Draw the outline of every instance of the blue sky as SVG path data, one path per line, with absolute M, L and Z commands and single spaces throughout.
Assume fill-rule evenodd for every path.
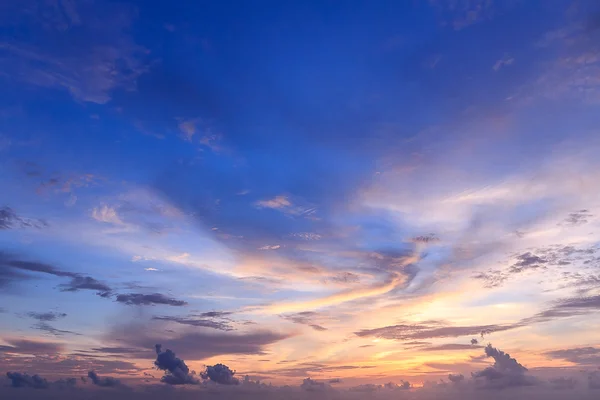
M 0 224 L 0 357 L 8 369 L 65 376 L 95 370 L 132 380 L 152 369 L 155 341 L 175 350 L 195 369 L 222 361 L 251 376 L 286 384 L 322 374 L 358 384 L 408 379 L 415 382 L 478 369 L 471 357 L 482 349 L 469 341 L 482 335 L 521 357 L 529 367 L 547 371 L 582 367 L 555 351 L 596 347 L 600 298 L 598 245 L 600 60 L 598 6 L 595 1 L 473 1 L 283 2 L 29 1 L 0 4 Z M 355 369 L 368 366 L 370 375 Z

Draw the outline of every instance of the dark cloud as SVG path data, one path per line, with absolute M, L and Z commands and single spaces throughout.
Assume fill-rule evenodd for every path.
M 595 255 L 598 250 L 597 246 L 592 246 L 580 248 L 574 246 L 556 245 L 552 245 L 533 250 L 522 254 L 513 255 L 509 261 L 511 265 L 504 269 L 490 270 L 483 272 L 479 272 L 472 277 L 484 281 L 484 287 L 489 288 L 499 287 L 513 276 L 530 271 L 543 270 L 547 269 L 551 267 L 555 270 L 558 271 L 565 266 L 574 264 L 586 265 L 599 262 Z M 568 270 L 565 274 L 569 275 Z
M 290 337 L 290 335 L 265 330 L 253 331 L 241 333 L 234 333 L 215 331 L 189 331 L 181 333 L 171 333 L 170 337 L 166 338 L 162 335 L 155 334 L 153 326 L 142 325 L 134 323 L 131 324 L 113 326 L 108 335 L 111 341 L 115 341 L 125 346 L 130 346 L 136 348 L 153 348 L 156 343 L 163 342 L 170 348 L 177 348 L 180 353 L 186 354 L 186 358 L 194 360 L 202 360 L 213 356 L 227 354 L 264 354 L 264 348 L 268 345 Z
M 0 208 L 0 230 L 4 230 L 20 228 L 35 228 L 39 229 L 44 228 L 48 226 L 47 222 L 41 219 L 33 219 L 21 217 L 16 214 L 10 207 L 5 206 Z
M 60 343 L 44 342 L 25 340 L 5 340 L 10 346 L 0 346 L 0 352 L 8 353 L 37 355 L 40 354 L 58 354 L 64 349 L 64 345 Z
M 48 323 L 46 322 L 39 322 L 34 325 L 33 324 L 33 328 L 38 330 L 43 331 L 56 336 L 61 336 L 65 334 L 68 334 L 80 336 L 82 335 L 79 333 L 67 330 L 61 330 L 54 327 Z
M 175 353 L 169 349 L 162 351 L 162 347 L 159 343 L 155 345 L 157 357 L 154 364 L 158 369 L 165 372 L 165 373 L 161 379 L 162 382 L 172 385 L 194 384 L 198 384 L 199 380 L 190 371 L 188 367 L 182 359 L 176 357 Z
M 100 297 L 108 297 L 111 292 L 111 288 L 91 277 L 68 271 L 64 271 L 48 264 L 35 261 L 26 261 L 17 259 L 5 253 L 0 252 L 0 286 L 6 285 L 18 280 L 29 279 L 30 275 L 24 273 L 28 272 L 45 274 L 54 276 L 72 278 L 69 283 L 59 285 L 62 291 L 69 292 L 73 292 L 81 290 L 95 290 Z
M 205 371 L 201 375 L 203 379 L 209 379 L 214 382 L 219 384 L 228 385 L 239 385 L 239 380 L 234 376 L 236 372 L 232 370 L 227 366 L 221 363 L 211 366 L 207 366 Z
M 517 262 L 510 267 L 509 270 L 510 273 L 518 273 L 522 272 L 526 270 L 533 269 L 544 268 L 543 264 L 548 263 L 548 260 L 542 258 L 529 252 L 517 256 Z
M 293 323 L 306 325 L 317 331 L 324 331 L 328 329 L 316 323 L 315 324 L 315 319 L 318 319 L 320 315 L 316 312 L 310 311 L 305 311 L 303 312 L 299 312 L 297 313 L 280 315 L 280 317 Z
M 477 345 L 479 343 L 478 339 L 474 338 L 472 338 L 470 342 L 473 345 Z
M 61 291 L 68 292 L 74 292 L 82 290 L 90 290 L 97 291 L 97 294 L 102 297 L 109 297 L 112 289 L 107 285 L 91 277 L 87 276 L 75 276 L 68 284 L 64 284 L 60 285 Z
M 456 383 L 464 381 L 464 375 L 460 374 L 450 374 L 449 373 L 448 378 L 452 383 Z
M 328 381 L 329 384 L 335 384 L 342 383 L 342 380 L 339 378 L 333 378 Z
M 562 225 L 571 226 L 579 226 L 588 223 L 588 219 L 594 216 L 586 209 L 582 209 L 575 212 L 570 213 L 564 221 Z
M 121 294 L 117 295 L 116 300 L 118 302 L 129 305 L 159 305 L 180 306 L 184 306 L 188 304 L 187 302 L 168 297 L 162 294 L 158 293 L 149 294 L 133 293 L 127 294 Z
M 36 374 L 32 376 L 24 373 L 12 372 L 7 372 L 6 375 L 11 382 L 11 386 L 16 388 L 23 387 L 30 387 L 36 389 L 48 389 L 49 385 L 48 381 Z
M 93 384 L 102 387 L 122 387 L 124 386 L 119 379 L 114 378 L 109 376 L 103 377 L 98 376 L 98 375 L 94 370 L 88 372 L 88 378 L 91 380 Z
M 516 328 L 514 324 L 500 325 L 455 326 L 447 326 L 437 323 L 430 323 L 435 321 L 428 323 L 402 324 L 372 329 L 365 329 L 355 332 L 356 335 L 362 337 L 375 337 L 398 340 L 416 340 L 436 338 L 458 337 L 463 336 L 477 335 L 503 331 Z
M 223 318 L 228 316 L 234 314 L 233 312 L 225 311 L 208 311 L 210 312 L 205 312 L 198 314 L 199 317 L 204 318 Z
M 425 244 L 439 242 L 440 240 L 439 238 L 434 235 L 436 234 L 431 233 L 429 233 L 431 234 L 418 236 L 413 238 L 412 241 L 415 243 L 427 243 Z
M 219 330 L 224 331 L 233 331 L 234 329 L 228 321 L 223 321 L 211 319 L 200 319 L 192 317 L 185 317 L 163 316 L 156 316 L 152 318 L 155 320 L 175 322 L 180 324 L 193 326 L 200 327 L 205 327 Z
M 585 365 L 600 365 L 600 348 L 590 347 L 581 347 L 579 348 L 564 349 L 551 351 L 544 353 L 545 356 L 552 359 L 560 359 L 571 362 L 576 364 Z
M 41 321 L 47 322 L 51 321 L 55 321 L 58 319 L 64 318 L 68 315 L 66 313 L 48 312 L 43 313 L 33 312 L 29 312 L 27 315 L 32 318 Z

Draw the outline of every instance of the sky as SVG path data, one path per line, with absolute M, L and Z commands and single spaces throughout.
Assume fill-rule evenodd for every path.
M 291 388 L 298 391 L 378 391 L 521 388 L 529 399 L 536 390 L 573 389 L 583 398 L 600 386 L 600 111 L 600 6 L 595 0 L 222 1 L 0 0 L 0 373 L 0 386 L 60 387 L 76 384 L 98 390 L 155 390 L 160 393 L 206 385 Z

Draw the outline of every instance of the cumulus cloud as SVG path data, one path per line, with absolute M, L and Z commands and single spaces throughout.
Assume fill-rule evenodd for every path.
M 159 293 L 148 294 L 134 293 L 130 293 L 126 294 L 121 294 L 117 295 L 116 300 L 117 302 L 129 305 L 135 305 L 139 306 L 146 305 L 155 305 L 184 306 L 188 304 L 188 303 L 182 300 L 171 298 Z
M 489 343 L 484 350 L 487 357 L 492 357 L 495 361 L 494 365 L 486 368 L 484 370 L 472 373 L 473 378 L 477 380 L 480 387 L 490 389 L 501 389 L 516 386 L 531 386 L 537 383 L 536 379 L 526 374 L 527 369 L 513 358 L 509 354 L 495 348 Z
M 6 375 L 10 379 L 12 387 L 30 387 L 36 389 L 45 389 L 49 387 L 48 381 L 37 374 L 32 376 L 24 373 L 12 372 L 7 372 Z
M 213 382 L 220 384 L 227 385 L 239 385 L 239 380 L 234 376 L 236 372 L 232 370 L 227 366 L 221 363 L 211 366 L 207 366 L 205 371 L 201 375 L 203 379 L 209 379 Z
M 162 382 L 172 385 L 194 384 L 198 384 L 199 380 L 190 371 L 188 367 L 182 359 L 176 357 L 175 353 L 169 349 L 162 351 L 162 347 L 159 343 L 155 345 L 157 357 L 154 364 L 158 369 L 165 372 L 165 373 L 161 379 Z
M 108 376 L 104 377 L 100 377 L 95 371 L 88 371 L 88 377 L 92 382 L 95 385 L 102 387 L 122 387 L 124 386 L 119 379 L 112 377 Z

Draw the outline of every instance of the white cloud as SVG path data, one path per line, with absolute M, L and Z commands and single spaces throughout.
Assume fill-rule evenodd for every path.
M 280 209 L 291 206 L 291 203 L 286 196 L 280 195 L 270 199 L 257 201 L 255 204 L 257 207 L 262 208 Z
M 116 225 L 126 225 L 120 218 L 115 209 L 106 205 L 100 206 L 102 207 L 94 208 L 92 212 L 92 218 L 99 222 L 108 223 Z
M 258 250 L 276 250 L 280 248 L 282 246 L 278 245 L 264 245 L 266 246 L 259 247 Z

